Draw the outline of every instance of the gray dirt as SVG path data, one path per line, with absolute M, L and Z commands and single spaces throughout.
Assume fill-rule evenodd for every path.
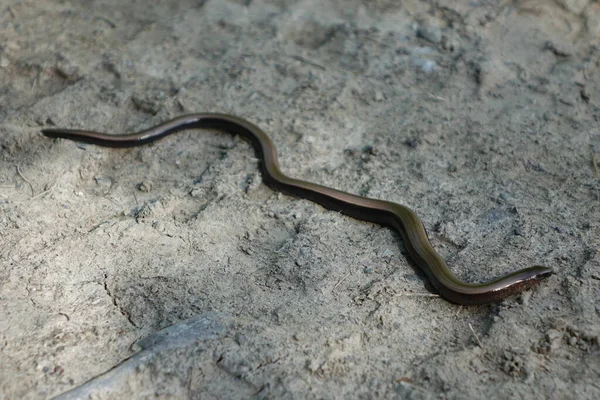
M 600 389 L 600 2 L 589 0 L 459 1 L 333 0 L 222 0 L 138 1 L 0 0 L 0 398 L 209 398 L 599 399 Z M 228 134 L 191 130 L 144 147 L 120 150 L 44 138 L 38 131 L 48 127 L 84 128 L 119 133 L 144 129 L 174 116 L 201 111 L 232 113 L 256 123 L 273 136 L 286 174 L 358 194 L 398 202 L 413 208 L 423 220 L 434 245 L 461 279 L 477 282 L 537 263 L 553 268 L 557 274 L 534 289 L 490 306 L 460 307 L 433 296 L 429 282 L 407 259 L 400 237 L 388 229 L 339 215 L 312 203 L 276 193 L 262 184 L 256 157 L 249 144 Z

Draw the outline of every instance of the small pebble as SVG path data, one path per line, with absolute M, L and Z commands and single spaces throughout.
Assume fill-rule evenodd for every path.
M 413 66 L 419 69 L 423 72 L 427 74 L 429 74 L 435 71 L 438 67 L 436 62 L 432 60 L 428 60 L 419 58 L 411 57 L 410 62 Z
M 321 365 L 317 360 L 313 359 L 314 360 L 310 360 L 307 364 L 307 367 L 310 372 L 314 373 L 319 369 Z
M 190 191 L 190 195 L 193 197 L 200 197 L 204 196 L 205 192 L 206 191 L 202 188 L 195 188 Z
M 394 254 L 394 252 L 389 249 L 385 249 L 381 254 L 380 256 L 383 258 L 388 258 L 393 256 Z
M 161 221 L 153 221 L 152 226 L 155 229 L 160 232 L 164 232 L 165 230 L 165 224 Z
M 515 199 L 513 195 L 507 192 L 501 192 L 500 194 L 500 198 L 505 201 L 510 202 L 514 201 Z
M 150 192 L 152 189 L 152 183 L 148 181 L 144 181 L 138 185 L 138 190 L 142 192 Z
M 0 55 L 0 66 L 1 68 L 5 68 L 9 66 L 10 64 L 10 60 L 6 57 Z
M 236 341 L 238 345 L 244 345 L 248 340 L 246 336 L 246 335 L 240 333 L 236 335 L 235 340 Z
M 569 338 L 569 345 L 574 346 L 577 344 L 578 340 L 579 339 L 575 336 L 573 336 Z
M 423 21 L 420 25 L 417 30 L 417 36 L 418 36 L 430 42 L 435 43 L 440 43 L 442 39 L 442 35 L 441 30 L 437 27 L 433 25 L 428 21 Z

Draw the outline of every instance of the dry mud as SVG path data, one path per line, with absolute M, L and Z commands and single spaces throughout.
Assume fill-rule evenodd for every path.
M 473 1 L 318 0 L 46 1 L 0 1 L 0 398 L 209 398 L 600 399 L 600 2 L 587 0 Z M 185 132 L 145 147 L 119 150 L 44 138 L 38 131 L 45 127 L 85 128 L 117 133 L 142 129 L 178 115 L 201 111 L 232 113 L 256 123 L 273 136 L 286 174 L 355 193 L 410 205 L 422 218 L 434 245 L 461 279 L 477 282 L 529 265 L 549 265 L 557 273 L 533 290 L 489 306 L 459 307 L 434 296 L 424 276 L 408 261 L 400 238 L 389 229 L 348 218 L 307 201 L 278 194 L 262 184 L 254 153 L 247 143 L 230 135 L 198 130 Z

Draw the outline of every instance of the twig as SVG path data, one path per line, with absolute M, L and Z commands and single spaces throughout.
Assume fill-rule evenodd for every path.
M 594 174 L 596 178 L 600 178 L 600 173 L 598 165 L 598 157 L 596 153 L 594 151 L 592 154 L 592 164 L 594 172 Z
M 432 93 L 427 93 L 431 98 L 439 101 L 444 101 L 445 103 L 446 99 L 445 98 L 435 95 Z
M 20 164 L 17 164 L 17 171 L 19 175 L 30 187 L 32 194 L 32 198 L 34 195 L 34 189 L 32 183 L 25 177 L 21 171 Z
M 420 293 L 399 293 L 394 296 L 414 297 L 432 297 L 430 298 L 436 297 L 436 298 L 440 296 L 437 294 L 431 293 L 427 293 L 424 292 Z
M 479 347 L 483 349 L 483 347 L 482 343 L 478 337 L 471 324 L 472 323 L 468 323 L 468 325 L 476 340 L 479 346 Z
M 188 382 L 188 397 L 190 397 L 191 399 L 192 389 L 192 384 L 195 383 L 195 368 L 192 366 L 190 369 L 189 377 Z
M 32 83 L 31 88 L 32 89 L 36 86 L 38 78 L 39 78 L 40 72 L 38 72 L 38 73 L 34 79 Z
M 334 292 L 339 285 L 351 274 L 351 270 L 350 272 L 349 271 L 344 277 L 340 279 L 332 289 L 332 292 Z
M 29 198 L 31 199 L 29 200 L 34 199 L 40 197 L 41 197 L 46 194 L 53 190 L 56 185 L 58 181 L 58 177 L 55 181 L 48 189 L 41 192 Z
M 7 10 L 10 14 L 13 20 L 16 19 L 16 15 L 15 13 L 9 5 L 7 8 Z
M 368 36 L 365 37 L 365 38 L 374 42 L 382 46 L 387 48 L 391 47 L 391 46 L 378 40 L 375 38 Z
M 299 61 L 318 68 L 325 71 L 326 69 L 325 67 L 321 65 L 311 61 L 301 56 L 297 55 L 291 55 L 290 57 Z
M 459 313 L 462 311 L 463 307 L 464 306 L 460 305 L 457 310 L 456 315 L 455 313 L 455 317 L 458 317 Z

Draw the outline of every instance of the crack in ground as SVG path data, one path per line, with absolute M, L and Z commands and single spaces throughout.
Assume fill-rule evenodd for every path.
M 104 274 L 104 278 L 103 285 L 104 289 L 107 294 L 111 299 L 113 304 L 119 311 L 129 322 L 133 327 L 139 328 L 136 324 L 132 319 L 131 315 L 126 311 L 118 304 L 116 296 L 113 296 L 113 295 L 108 287 L 107 280 L 108 276 L 105 272 Z

